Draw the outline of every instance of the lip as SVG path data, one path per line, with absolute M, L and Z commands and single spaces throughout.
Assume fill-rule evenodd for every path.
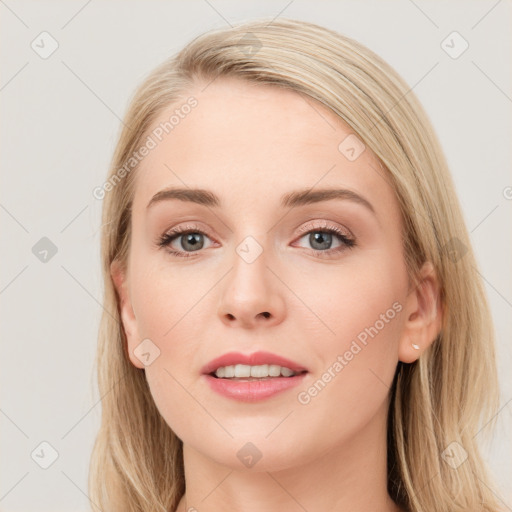
M 220 367 L 229 366 L 239 364 L 254 366 L 267 364 L 272 365 L 277 365 L 288 368 L 295 372 L 301 372 L 308 371 L 306 368 L 293 361 L 278 355 L 263 351 L 259 351 L 251 354 L 245 354 L 234 352 L 227 353 L 211 361 L 201 369 L 201 373 L 207 375 L 211 374 Z
M 292 377 L 278 377 L 261 380 L 233 380 L 213 377 L 207 374 L 202 376 L 213 391 L 225 397 L 244 402 L 255 402 L 266 399 L 300 384 L 308 373 L 305 372 Z
M 211 361 L 201 369 L 202 375 L 212 390 L 226 397 L 245 402 L 254 402 L 268 398 L 298 385 L 303 379 L 308 371 L 305 367 L 287 358 L 263 351 L 259 351 L 251 354 L 245 354 L 234 352 L 227 353 Z M 299 374 L 291 377 L 279 377 L 256 380 L 233 380 L 213 377 L 211 374 L 220 367 L 228 366 L 241 364 L 253 366 L 266 364 L 277 365 L 288 368 Z

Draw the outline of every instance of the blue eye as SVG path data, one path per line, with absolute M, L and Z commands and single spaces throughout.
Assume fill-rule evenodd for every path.
M 194 253 L 204 248 L 204 237 L 207 236 L 204 232 L 193 227 L 192 228 L 187 226 L 188 227 L 177 227 L 166 233 L 161 237 L 158 243 L 159 247 L 170 247 L 172 242 L 176 239 L 181 240 L 180 246 L 186 251 L 178 251 L 169 249 L 169 252 L 174 255 L 182 257 L 189 257 L 194 254 L 188 254 L 188 252 Z
M 308 237 L 308 241 L 312 248 L 308 249 L 313 255 L 321 258 L 328 257 L 355 246 L 356 242 L 354 238 L 350 237 L 343 231 L 336 226 L 326 227 L 322 227 L 300 230 L 304 233 L 300 238 Z M 205 237 L 209 238 L 207 234 L 203 231 L 194 226 L 178 226 L 161 236 L 157 243 L 158 247 L 167 247 L 170 254 L 179 257 L 191 257 L 204 248 L 204 241 Z M 171 245 L 175 240 L 181 240 L 180 244 L 183 250 L 170 249 Z M 333 237 L 338 239 L 341 245 L 336 248 L 332 248 Z
M 354 239 L 348 238 L 344 233 L 337 229 L 333 228 L 331 229 L 315 229 L 311 230 L 305 235 L 301 237 L 301 239 L 307 237 L 308 242 L 314 251 L 327 253 L 337 252 L 346 248 L 354 247 L 355 243 Z M 332 246 L 333 242 L 336 237 L 341 244 L 338 248 L 333 249 Z

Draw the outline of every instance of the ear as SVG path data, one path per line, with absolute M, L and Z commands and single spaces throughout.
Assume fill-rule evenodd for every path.
M 145 368 L 144 364 L 134 355 L 134 350 L 140 343 L 140 339 L 137 325 L 137 321 L 133 310 L 128 290 L 128 282 L 125 270 L 121 266 L 117 260 L 111 262 L 110 271 L 113 282 L 119 298 L 120 306 L 120 310 L 122 325 L 127 341 L 127 350 L 132 364 L 138 368 Z
M 405 310 L 406 320 L 399 344 L 399 360 L 408 363 L 412 363 L 434 342 L 441 330 L 443 313 L 440 295 L 440 285 L 434 267 L 430 262 L 425 262 L 419 273 L 419 282 L 409 293 L 406 300 Z

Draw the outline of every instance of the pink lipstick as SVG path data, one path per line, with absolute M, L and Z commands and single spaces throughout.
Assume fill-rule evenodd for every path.
M 252 402 L 265 399 L 298 385 L 303 379 L 308 370 L 303 366 L 289 359 L 267 352 L 259 351 L 248 355 L 232 352 L 223 355 L 211 361 L 202 368 L 201 372 L 212 390 L 228 398 L 246 402 Z

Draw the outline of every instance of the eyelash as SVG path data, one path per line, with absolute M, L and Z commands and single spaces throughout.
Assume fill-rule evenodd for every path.
M 355 239 L 348 237 L 342 230 L 335 226 L 326 226 L 306 227 L 299 230 L 301 236 L 298 238 L 302 238 L 307 234 L 315 232 L 327 233 L 336 235 L 344 245 L 337 248 L 324 251 L 310 249 L 317 258 L 329 258 L 333 255 L 345 250 L 353 248 L 356 244 Z M 167 247 L 168 252 L 174 256 L 186 258 L 196 256 L 195 252 L 201 252 L 197 251 L 190 253 L 182 251 L 178 251 L 168 248 L 172 241 L 180 236 L 192 233 L 196 233 L 208 236 L 207 233 L 193 225 L 175 227 L 163 235 L 158 239 L 157 244 L 159 248 Z

